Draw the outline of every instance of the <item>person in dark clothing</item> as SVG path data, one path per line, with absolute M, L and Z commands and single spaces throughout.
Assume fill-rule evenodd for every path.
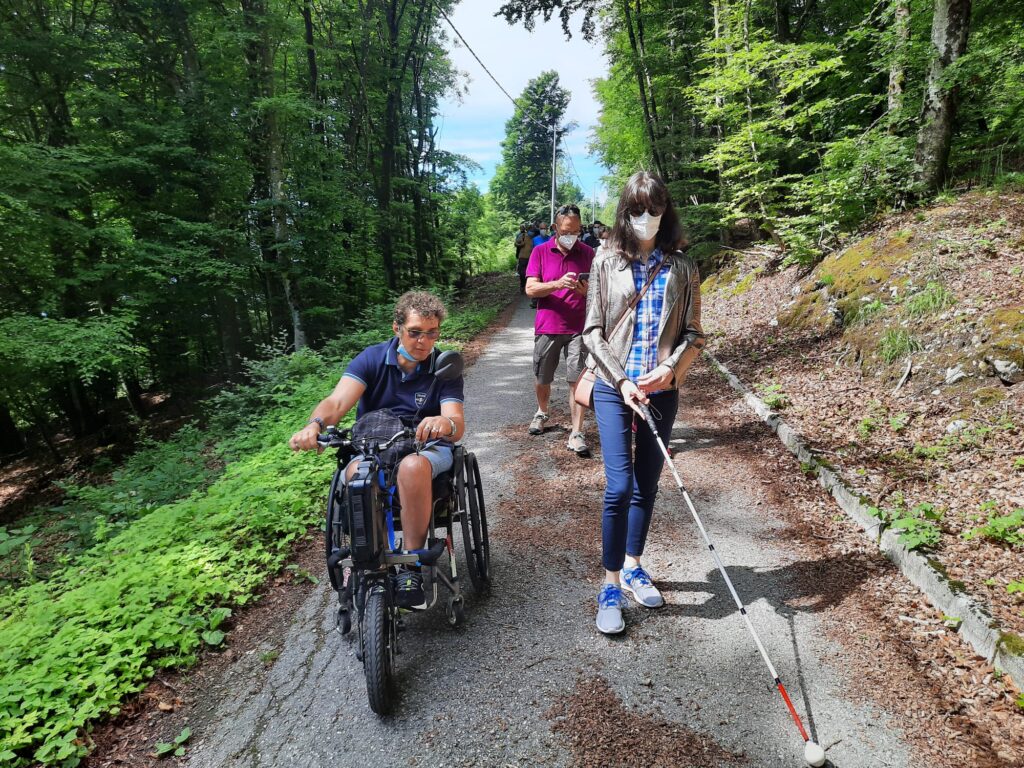
M 530 228 L 526 222 L 520 225 L 520 229 L 516 236 L 515 241 L 517 263 L 516 270 L 519 277 L 520 285 L 519 294 L 525 294 L 526 274 L 526 269 L 530 255 L 534 246 L 533 241 L 535 231 Z
M 582 242 L 596 251 L 600 244 L 599 232 L 605 227 L 600 221 L 595 221 L 587 230 L 582 238 Z

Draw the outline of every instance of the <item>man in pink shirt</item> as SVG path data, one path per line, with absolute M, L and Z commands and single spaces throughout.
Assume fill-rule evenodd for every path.
M 555 237 L 534 247 L 526 271 L 526 294 L 537 301 L 533 362 L 538 410 L 530 423 L 529 432 L 536 435 L 543 433 L 548 414 L 551 386 L 560 356 L 566 360 L 568 382 L 570 387 L 569 402 L 572 425 L 567 448 L 584 457 L 590 454 L 582 430 L 584 409 L 577 405 L 573 397 L 576 383 L 585 364 L 586 353 L 581 338 L 585 320 L 587 287 L 594 251 L 579 240 L 581 229 L 580 211 L 576 205 L 565 205 L 558 209 L 555 220 Z

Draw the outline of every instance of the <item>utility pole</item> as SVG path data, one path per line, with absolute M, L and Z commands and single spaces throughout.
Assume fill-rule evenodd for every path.
M 597 184 L 595 183 L 593 186 L 593 193 L 592 216 L 591 223 L 595 222 L 597 221 L 596 212 L 596 205 L 597 201 L 596 188 Z
M 550 216 L 549 222 L 553 227 L 555 216 L 556 178 L 556 169 L 557 135 L 556 126 L 554 123 L 551 128 L 552 132 L 552 148 L 551 187 Z

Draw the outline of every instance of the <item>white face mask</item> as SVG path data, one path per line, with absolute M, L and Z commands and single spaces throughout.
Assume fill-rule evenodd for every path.
M 558 244 L 567 251 L 571 250 L 575 244 L 578 238 L 578 235 L 572 234 L 562 235 L 558 237 Z
M 642 241 L 653 239 L 657 235 L 662 217 L 662 215 L 652 216 L 647 210 L 640 216 L 630 216 L 630 222 L 637 237 Z

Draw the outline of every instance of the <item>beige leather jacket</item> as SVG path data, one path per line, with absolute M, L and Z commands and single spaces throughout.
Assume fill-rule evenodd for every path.
M 636 314 L 634 308 L 612 339 L 607 337 L 637 292 L 630 263 L 603 247 L 598 250 L 592 265 L 587 300 L 587 311 L 582 341 L 589 352 L 588 365 L 594 368 L 598 376 L 616 389 L 626 377 L 624 369 L 632 344 Z M 680 250 L 666 257 L 670 263 L 670 274 L 667 283 L 657 339 L 657 361 L 674 370 L 673 388 L 679 388 L 705 342 L 700 320 L 700 278 L 695 263 Z

